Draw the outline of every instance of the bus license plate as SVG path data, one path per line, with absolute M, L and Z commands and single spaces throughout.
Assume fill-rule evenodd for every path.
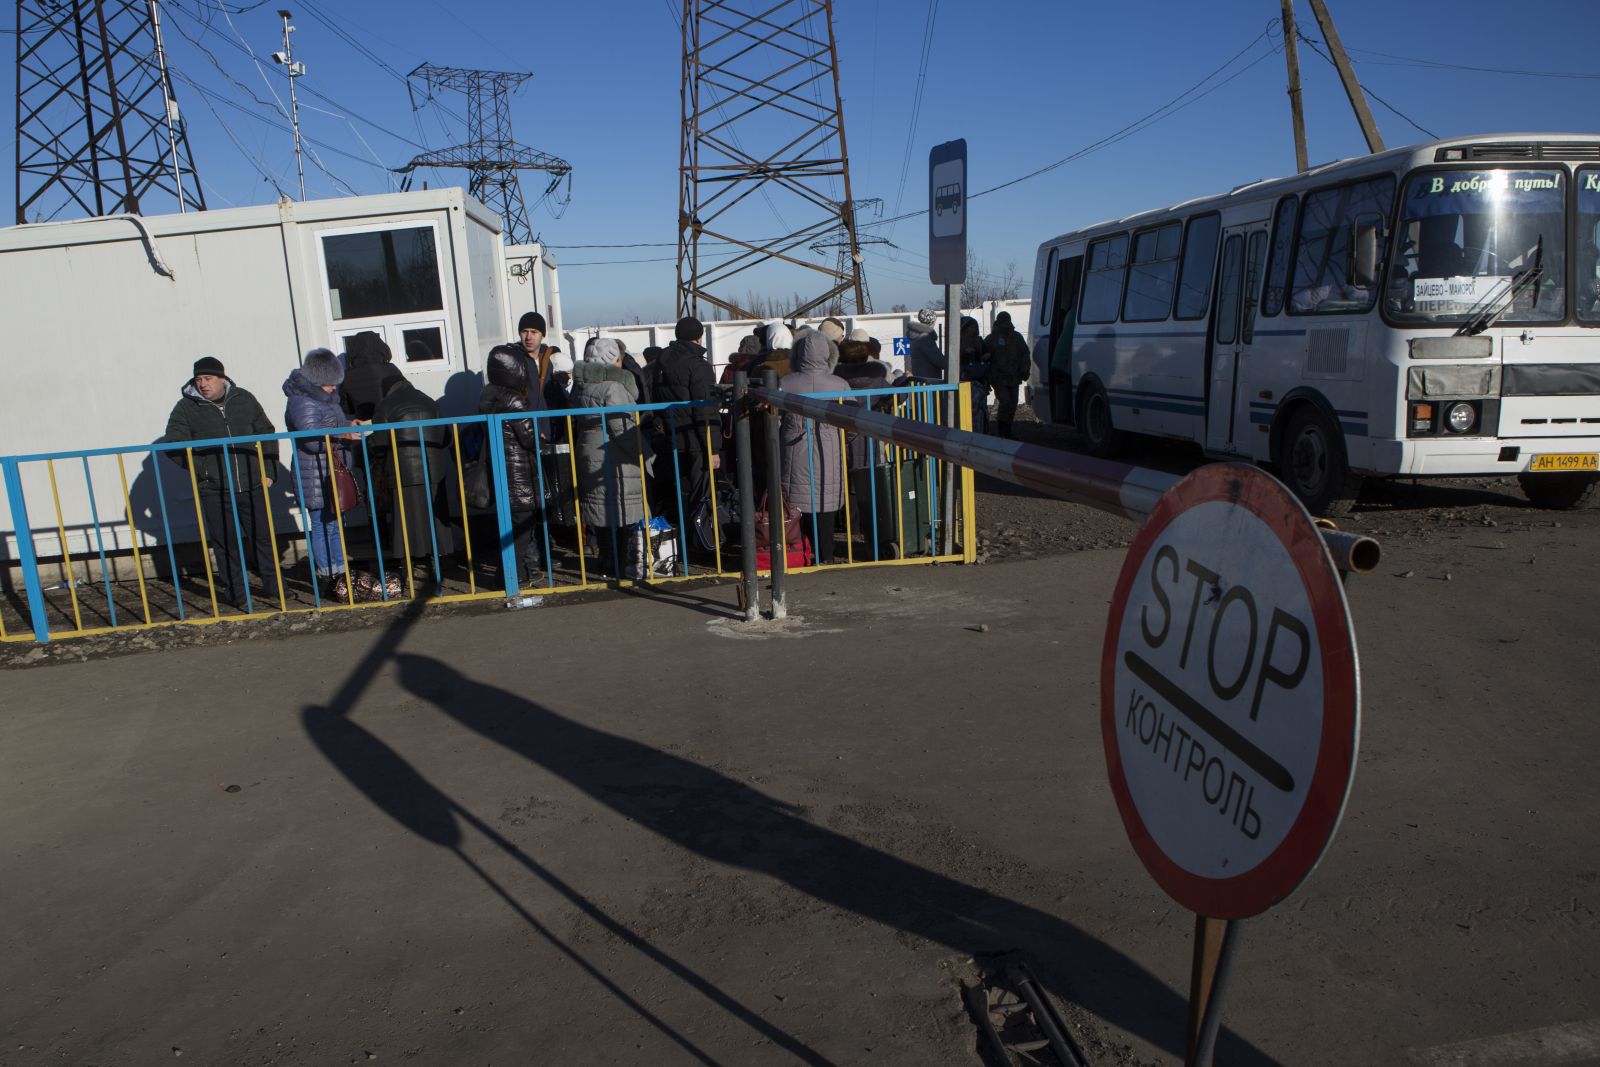
M 1563 453 L 1561 454 L 1538 454 L 1533 456 L 1528 469 L 1532 472 L 1553 472 L 1600 471 L 1600 453 Z

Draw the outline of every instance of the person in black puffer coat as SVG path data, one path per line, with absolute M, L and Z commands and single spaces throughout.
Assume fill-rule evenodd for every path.
M 371 450 L 375 478 L 386 488 L 380 494 L 386 499 L 390 525 L 385 543 L 388 556 L 399 558 L 408 555 L 413 562 L 429 559 L 436 545 L 446 543 L 446 529 L 436 525 L 440 489 L 450 465 L 447 449 L 448 426 L 430 426 L 419 428 L 374 434 Z M 399 374 L 387 382 L 385 394 L 374 410 L 373 423 L 379 425 L 440 419 L 438 404 Z
M 658 418 L 667 447 L 677 452 L 676 478 L 673 466 L 658 467 L 658 478 L 664 476 L 669 519 L 675 525 L 693 515 L 699 503 L 710 498 L 712 471 L 721 468 L 722 427 L 717 404 L 711 402 L 687 409 L 673 410 L 670 418 Z M 681 403 L 716 400 L 716 381 L 704 347 L 700 343 L 704 335 L 704 326 L 694 317 L 684 317 L 675 326 L 675 337 L 653 365 L 653 400 L 658 403 Z M 677 492 L 672 491 L 675 479 Z
M 399 369 L 393 366 L 391 349 L 375 331 L 363 331 L 351 337 L 347 343 L 345 376 L 339 391 L 340 401 L 346 413 L 357 420 L 372 421 L 374 411 L 389 385 L 395 380 L 403 377 Z
M 542 504 L 535 465 L 535 456 L 539 448 L 540 431 L 532 418 L 502 420 L 501 430 L 505 454 L 506 489 L 511 513 L 514 545 L 522 569 L 521 578 L 528 579 L 544 569 L 539 523 Z M 533 387 L 528 370 L 529 362 L 518 346 L 501 345 L 490 352 L 486 368 L 487 383 L 480 394 L 478 409 L 480 414 L 531 413 L 536 409 L 530 399 Z

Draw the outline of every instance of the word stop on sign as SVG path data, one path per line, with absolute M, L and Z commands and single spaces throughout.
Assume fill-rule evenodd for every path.
M 1192 474 L 1164 497 L 1131 548 L 1114 599 L 1103 665 L 1102 722 L 1113 789 L 1136 850 L 1167 893 L 1199 913 L 1223 918 L 1255 914 L 1288 895 L 1315 865 L 1338 822 L 1354 765 L 1357 713 L 1356 656 L 1340 580 L 1309 516 L 1277 481 L 1252 468 L 1220 464 Z

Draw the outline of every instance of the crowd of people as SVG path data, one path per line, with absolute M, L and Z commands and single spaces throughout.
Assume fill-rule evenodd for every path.
M 665 517 L 678 552 L 704 556 L 716 551 L 705 530 L 737 535 L 731 476 L 717 477 L 732 419 L 704 345 L 705 326 L 692 316 L 680 319 L 666 348 L 647 347 L 636 358 L 617 337 L 591 337 L 578 360 L 546 341 L 547 323 L 536 311 L 520 319 L 517 339 L 489 351 L 477 405 L 479 414 L 519 416 L 499 421 L 513 550 L 524 579 L 554 565 L 545 550 L 594 550 L 601 574 L 645 578 L 653 569 L 649 516 Z M 311 580 L 332 600 L 394 598 L 407 592 L 402 575 L 420 573 L 435 550 L 447 556 L 463 548 L 454 472 L 487 471 L 489 450 L 481 428 L 438 425 L 374 431 L 363 428 L 440 419 L 438 403 L 406 378 L 381 336 L 368 330 L 349 338 L 343 358 L 326 348 L 312 349 L 282 383 L 286 429 L 315 432 L 291 440 L 292 505 L 303 513 Z M 902 555 L 893 518 L 853 510 L 894 508 L 892 503 L 866 499 L 868 480 L 890 484 L 888 449 L 857 435 L 822 431 L 799 416 L 784 413 L 780 433 L 781 495 L 793 523 L 786 523 L 785 548 L 798 528 L 809 559 L 828 564 L 837 558 L 839 515 L 849 506 L 856 531 L 876 530 L 879 558 Z M 931 325 L 913 320 L 906 373 L 893 374 L 875 339 L 830 317 L 814 327 L 771 320 L 742 338 L 719 383 L 743 369 L 757 381 L 770 369 L 784 391 L 845 394 L 944 380 L 946 359 Z M 165 455 L 192 473 L 219 600 L 243 608 L 252 582 L 265 587 L 276 566 L 268 492 L 281 476 L 278 442 L 169 451 Z M 258 398 L 232 381 L 220 360 L 208 356 L 194 363 L 161 443 L 273 434 L 276 428 Z M 963 318 L 958 357 L 960 379 L 974 383 L 975 411 L 986 416 L 988 390 L 996 392 L 998 433 L 1011 435 L 1018 387 L 1028 374 L 1028 346 L 1002 311 L 986 340 L 973 318 Z M 495 543 L 477 556 L 492 571 L 501 557 Z M 757 457 L 758 496 L 766 497 L 765 461 Z M 572 410 L 571 417 L 533 416 Z

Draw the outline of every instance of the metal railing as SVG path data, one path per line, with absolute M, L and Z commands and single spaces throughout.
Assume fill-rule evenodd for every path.
M 726 521 L 736 473 L 726 465 L 708 470 L 704 514 L 711 524 L 710 549 L 690 562 L 690 532 L 700 499 L 686 500 L 680 424 L 694 425 L 696 408 L 723 404 L 711 401 L 468 416 L 412 422 L 0 457 L 23 595 L 0 602 L 0 641 L 38 641 L 180 624 L 379 606 L 420 595 L 446 602 L 560 593 L 606 585 L 655 584 L 740 574 L 740 556 L 729 552 L 740 524 Z M 945 520 L 936 493 L 922 491 L 916 508 L 907 508 L 908 485 L 937 486 L 945 463 L 904 444 L 871 439 L 862 490 L 870 501 L 846 497 L 842 567 L 970 560 L 975 537 L 961 554 L 938 555 L 938 533 Z M 541 446 L 531 450 L 542 573 L 525 573 L 515 545 L 527 513 L 513 513 L 504 425 L 529 421 Z M 943 395 L 957 386 L 920 386 L 810 396 L 828 406 L 872 405 L 891 417 L 936 423 Z M 585 523 L 584 497 L 625 517 L 627 468 L 640 470 L 642 521 Z M 401 465 L 408 451 L 421 463 L 425 529 L 415 529 Z M 580 468 L 579 432 L 598 423 L 602 436 L 599 482 Z M 850 433 L 807 421 L 807 463 L 816 464 L 820 433 L 837 432 L 845 466 L 850 464 Z M 332 465 L 306 453 L 319 445 L 317 456 L 344 456 L 360 499 L 342 500 Z M 306 478 L 322 481 L 331 522 L 319 522 L 305 503 Z M 469 474 L 487 479 L 491 500 L 482 508 L 468 500 Z M 896 502 L 887 519 L 878 505 L 879 477 L 892 480 Z M 271 565 L 246 563 L 263 524 Z M 63 505 L 63 486 L 86 497 L 84 522 Z M 219 597 L 219 568 L 236 577 L 236 606 Z M 973 501 L 969 471 L 957 521 L 971 529 Z M 336 544 L 342 581 L 336 600 L 325 587 Z M 200 472 L 213 462 L 224 484 L 202 488 Z M 711 455 L 719 428 L 704 424 L 705 454 Z M 603 562 L 610 548 L 609 576 L 594 573 L 591 551 Z M 287 463 L 273 455 L 285 441 L 290 447 Z M 130 459 L 145 464 L 130 484 Z M 44 513 L 55 520 L 36 527 L 30 517 Z M 114 499 L 121 522 L 107 514 Z M 652 450 L 652 436 L 669 444 Z

